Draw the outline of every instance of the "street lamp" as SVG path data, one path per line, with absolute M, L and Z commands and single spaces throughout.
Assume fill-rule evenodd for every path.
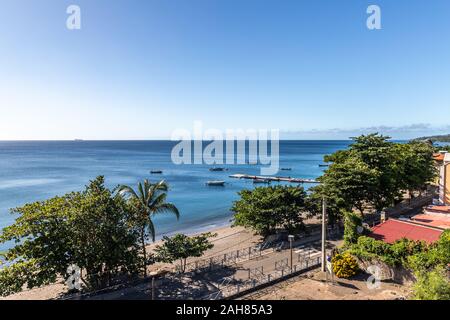
M 290 268 L 292 274 L 293 268 L 293 245 L 294 235 L 288 235 L 288 237 L 290 245 Z
M 151 283 L 151 300 L 155 300 L 155 276 L 159 274 L 158 273 L 157 271 L 153 271 L 149 273 L 152 278 Z

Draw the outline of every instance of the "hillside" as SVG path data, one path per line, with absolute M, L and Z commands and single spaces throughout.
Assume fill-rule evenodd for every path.
M 447 135 L 440 135 L 430 136 L 417 138 L 414 140 L 430 140 L 434 143 L 435 142 L 450 142 L 450 134 L 445 134 Z

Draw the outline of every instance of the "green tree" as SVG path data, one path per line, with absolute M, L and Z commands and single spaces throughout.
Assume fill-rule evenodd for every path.
M 155 260 L 160 262 L 171 263 L 178 260 L 180 261 L 180 269 L 183 274 L 186 269 L 186 262 L 189 257 L 199 257 L 203 255 L 206 250 L 213 248 L 214 245 L 209 241 L 209 238 L 217 236 L 216 234 L 209 233 L 205 233 L 198 236 L 190 237 L 183 234 L 178 234 L 170 238 L 166 236 L 163 239 L 163 245 L 157 245 L 155 249 Z
M 45 201 L 32 203 L 12 210 L 12 214 L 20 214 L 14 224 L 3 229 L 0 238 L 0 244 L 12 240 L 16 245 L 5 253 L 6 266 L 0 270 L 0 296 L 20 291 L 24 285 L 31 288 L 48 284 L 55 282 L 59 276 L 65 277 L 68 266 L 74 264 L 83 270 L 82 279 L 88 288 L 97 288 L 109 284 L 111 278 L 120 274 L 136 274 L 139 263 L 138 238 L 138 231 L 134 226 L 125 202 L 119 197 L 114 197 L 109 189 L 104 187 L 104 180 L 101 176 L 90 182 L 83 192 L 73 192 L 60 197 L 55 197 Z
M 247 227 L 251 228 L 261 235 L 266 236 L 273 233 L 278 226 L 291 232 L 297 232 L 304 227 L 301 213 L 305 211 L 306 207 L 305 198 L 306 200 L 306 193 L 302 187 L 286 186 L 279 186 L 260 187 L 250 190 L 243 190 L 239 192 L 240 199 L 234 202 L 231 210 L 234 212 L 234 225 Z
M 374 133 L 353 138 L 354 141 L 347 150 L 342 150 L 328 156 L 324 160 L 331 163 L 324 175 L 318 178 L 322 185 L 312 189 L 311 199 L 325 196 L 331 200 L 335 215 L 339 214 L 340 209 L 345 210 L 357 209 L 362 215 L 367 206 L 372 205 L 378 212 L 394 204 L 402 199 L 404 191 L 409 190 L 411 195 L 413 191 L 422 191 L 435 176 L 436 172 L 432 158 L 433 148 L 427 144 L 420 142 L 412 142 L 407 144 L 390 142 L 388 137 Z
M 308 217 L 315 216 L 321 217 L 323 204 L 323 199 L 327 200 L 326 201 L 327 213 L 327 223 L 332 226 L 341 221 L 343 217 L 342 214 L 343 210 L 351 210 L 353 205 L 347 203 L 344 199 L 340 198 L 340 194 L 335 190 L 329 187 L 322 183 L 309 189 L 309 193 L 306 199 L 306 208 L 308 212 Z
M 420 300 L 450 300 L 450 284 L 446 270 L 442 267 L 438 267 L 433 270 L 426 273 L 422 273 L 418 274 L 418 278 L 416 282 L 413 287 L 413 295 L 415 299 Z
M 403 190 L 408 190 L 410 197 L 412 197 L 415 190 L 420 192 L 437 176 L 437 170 L 432 160 L 433 150 L 432 146 L 426 143 L 417 141 L 404 144 L 395 144 L 394 151 L 397 161 L 396 165 L 399 172 L 399 181 L 398 179 L 399 187 Z
M 348 246 L 357 242 L 358 238 L 363 235 L 363 231 L 364 231 L 362 224 L 362 220 L 361 216 L 353 212 L 349 211 L 344 211 L 344 243 L 347 247 Z
M 149 235 L 154 243 L 155 239 L 156 233 L 152 219 L 156 214 L 171 213 L 175 215 L 178 221 L 179 217 L 179 211 L 175 205 L 166 201 L 167 199 L 168 185 L 164 180 L 154 184 L 150 183 L 147 179 L 142 183 L 138 183 L 137 192 L 131 187 L 124 185 L 119 186 L 117 190 L 118 194 L 129 200 L 129 204 L 135 209 L 135 218 L 140 228 L 141 247 L 144 261 L 143 270 L 145 277 L 147 274 L 147 262 L 146 241 Z
M 369 197 L 378 187 L 379 172 L 375 169 L 371 168 L 352 152 L 342 161 L 333 163 L 323 176 L 318 179 L 322 184 L 323 192 L 330 195 L 335 195 L 334 198 L 339 200 L 342 209 L 350 210 L 356 208 L 363 216 L 364 212 L 364 206 L 370 201 Z

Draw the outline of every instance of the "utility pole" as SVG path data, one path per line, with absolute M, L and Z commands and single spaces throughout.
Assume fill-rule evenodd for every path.
M 326 209 L 326 200 L 324 196 L 322 203 L 322 257 L 321 266 L 322 272 L 326 272 L 326 262 L 327 264 L 326 255 L 326 216 L 327 218 Z

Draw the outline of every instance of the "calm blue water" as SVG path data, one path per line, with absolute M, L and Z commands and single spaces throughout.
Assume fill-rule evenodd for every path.
M 9 209 L 34 201 L 41 200 L 75 190 L 82 190 L 88 181 L 99 175 L 104 175 L 108 186 L 113 187 L 119 184 L 135 185 L 144 179 L 156 180 L 165 179 L 170 185 L 169 200 L 177 205 L 181 213 L 181 219 L 177 222 L 173 216 L 159 216 L 154 219 L 159 237 L 178 231 L 191 232 L 225 224 L 231 219 L 230 207 L 239 190 L 254 187 L 252 181 L 238 180 L 227 178 L 232 173 L 260 174 L 260 167 L 256 165 L 223 165 L 230 170 L 223 172 L 210 172 L 207 165 L 174 165 L 171 161 L 170 152 L 175 143 L 170 141 L 90 141 L 12 142 L 0 141 L 0 228 L 12 224 L 16 216 L 9 214 Z M 323 168 L 317 166 L 323 161 L 323 156 L 345 148 L 349 145 L 349 141 L 280 141 L 280 167 L 291 167 L 292 171 L 280 171 L 279 175 L 307 178 L 315 178 L 321 175 Z M 209 187 L 205 185 L 206 180 L 227 180 L 226 187 Z M 150 175 L 149 170 L 163 170 L 163 175 Z M 0 250 L 5 250 L 11 244 L 2 244 Z

